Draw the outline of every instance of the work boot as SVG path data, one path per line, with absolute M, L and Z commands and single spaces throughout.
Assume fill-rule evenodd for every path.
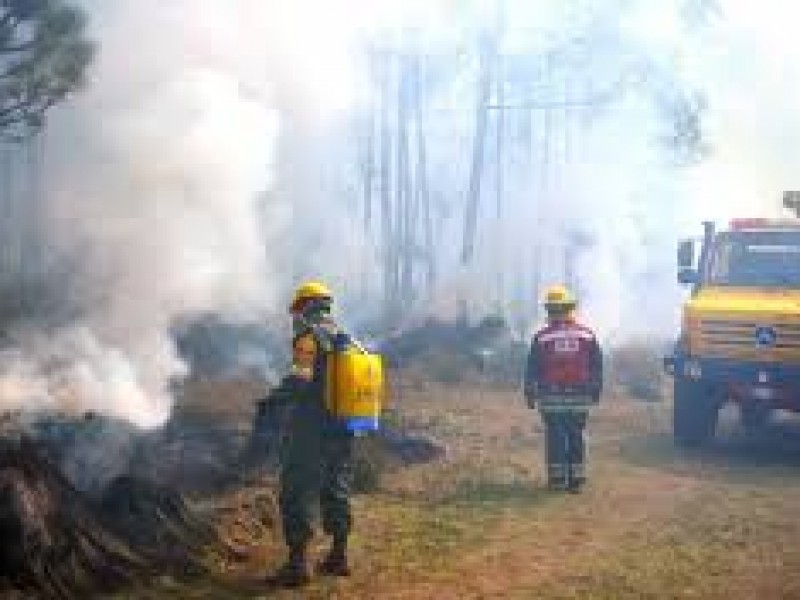
M 310 582 L 310 574 L 307 561 L 306 554 L 304 549 L 292 549 L 286 562 L 278 569 L 273 578 L 271 578 L 274 584 L 280 587 L 293 588 L 304 586 Z
M 347 557 L 346 542 L 334 541 L 333 545 L 325 557 L 318 565 L 317 572 L 322 575 L 342 577 L 347 577 L 351 575 Z
M 560 463 L 549 463 L 547 466 L 547 486 L 550 491 L 566 491 L 568 485 L 566 466 Z
M 580 493 L 586 482 L 585 468 L 583 464 L 571 464 L 569 471 L 569 484 L 568 488 L 571 493 Z
M 581 492 L 585 484 L 585 479 L 572 479 L 569 483 L 567 490 L 572 493 L 577 494 Z

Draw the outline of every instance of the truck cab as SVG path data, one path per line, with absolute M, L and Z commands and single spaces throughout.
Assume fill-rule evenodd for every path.
M 676 443 L 683 446 L 701 445 L 713 437 L 720 408 L 730 402 L 738 404 L 744 427 L 753 428 L 762 425 L 776 408 L 800 413 L 800 218 L 793 219 L 737 219 L 721 232 L 711 223 L 704 223 L 704 236 L 699 240 L 683 240 L 678 247 L 678 281 L 692 290 L 684 305 L 681 330 L 672 355 L 666 359 L 667 370 L 672 374 L 674 387 L 673 432 Z

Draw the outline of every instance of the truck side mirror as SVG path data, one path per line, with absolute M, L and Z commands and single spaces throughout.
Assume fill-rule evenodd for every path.
M 699 276 L 698 272 L 691 268 L 681 268 L 678 273 L 678 282 L 683 285 L 693 285 L 699 281 Z
M 686 239 L 681 241 L 678 246 L 677 255 L 677 262 L 679 269 L 689 269 L 693 268 L 695 255 L 694 241 L 690 239 Z
M 800 191 L 784 191 L 783 196 L 783 207 L 792 212 L 800 219 Z

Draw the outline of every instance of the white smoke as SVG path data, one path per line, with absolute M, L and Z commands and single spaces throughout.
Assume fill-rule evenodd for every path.
M 708 131 L 714 150 L 708 161 L 693 173 L 689 181 L 691 193 L 697 198 L 696 213 L 712 219 L 725 220 L 739 216 L 780 216 L 781 191 L 798 188 L 800 163 L 796 149 L 800 140 L 800 122 L 794 117 L 800 97 L 800 47 L 795 40 L 796 3 L 779 0 L 762 5 L 728 0 L 721 3 L 721 16 L 705 42 L 704 49 L 687 68 L 692 76 L 707 89 L 709 100 Z
M 646 85 L 575 123 L 566 138 L 556 121 L 554 137 L 570 144 L 569 160 L 539 172 L 543 113 L 534 115 L 533 164 L 509 167 L 502 227 L 493 221 L 492 170 L 487 168 L 475 265 L 465 274 L 457 263 L 473 124 L 475 34 L 494 20 L 496 2 L 400 1 L 227 0 L 84 0 L 100 50 L 87 90 L 71 106 L 58 110 L 47 132 L 41 211 L 47 261 L 63 311 L 44 326 L 34 321 L 8 325 L 8 348 L 0 356 L 0 408 L 43 407 L 101 411 L 148 426 L 162 422 L 170 412 L 172 383 L 186 374 L 169 332 L 177 320 L 210 311 L 249 319 L 282 308 L 287 288 L 298 279 L 319 275 L 332 282 L 346 305 L 380 290 L 380 233 L 362 234 L 357 155 L 348 120 L 362 116 L 371 91 L 365 51 L 390 40 L 411 39 L 428 51 L 438 83 L 426 111 L 431 186 L 435 196 L 442 298 L 469 296 L 482 311 L 498 307 L 523 315 L 536 313 L 532 270 L 541 269 L 540 284 L 564 278 L 564 240 L 582 240 L 575 264 L 585 311 L 606 335 L 674 332 L 681 294 L 674 281 L 673 249 L 676 238 L 699 231 L 700 219 L 776 213 L 781 189 L 796 189 L 798 126 L 792 116 L 800 96 L 800 46 L 793 43 L 793 5 L 788 0 L 761 5 L 730 0 L 702 27 L 685 22 L 683 2 L 605 0 L 506 2 L 508 52 L 532 55 L 582 34 L 598 43 L 588 51 L 605 64 L 594 81 L 599 89 L 617 80 L 626 62 L 644 56 L 663 79 L 660 91 L 683 88 L 704 93 L 708 106 L 703 124 L 711 153 L 695 167 L 674 169 L 659 142 L 665 122 Z
M 604 144 L 611 140 L 616 149 L 608 172 L 616 173 L 623 186 L 608 186 L 599 173 L 585 180 L 605 195 L 618 191 L 603 227 L 598 221 L 598 231 L 605 232 L 605 240 L 587 260 L 584 270 L 589 312 L 598 319 L 604 332 L 619 336 L 651 334 L 669 336 L 678 330 L 682 291 L 675 283 L 674 248 L 678 238 L 700 234 L 702 220 L 711 220 L 722 226 L 735 217 L 779 217 L 782 190 L 796 188 L 800 161 L 793 149 L 800 141 L 800 128 L 793 116 L 800 94 L 797 76 L 800 59 L 800 47 L 791 41 L 794 6 L 786 1 L 760 5 L 732 0 L 717 2 L 706 23 L 687 23 L 681 10 L 690 3 L 641 3 L 623 24 L 624 30 L 641 44 L 678 85 L 703 94 L 707 108 L 703 111 L 701 126 L 707 153 L 695 166 L 670 170 L 653 146 L 652 115 L 623 111 L 616 120 L 617 135 L 604 136 Z M 595 158 L 590 162 L 593 167 L 603 163 Z
M 594 91 L 608 89 L 623 77 L 622 95 L 594 111 L 553 112 L 545 125 L 543 111 L 534 113 L 534 165 L 515 166 L 513 150 L 506 150 L 505 215 L 499 225 L 494 214 L 491 116 L 476 257 L 468 272 L 461 272 L 452 249 L 460 246 L 460 218 L 469 165 L 475 71 L 439 93 L 430 121 L 451 119 L 452 131 L 429 124 L 430 153 L 440 180 L 432 185 L 449 190 L 454 217 L 436 235 L 443 240 L 442 270 L 455 276 L 443 278 L 444 287 L 459 287 L 475 310 L 535 313 L 536 289 L 530 282 L 535 269 L 542 285 L 565 280 L 565 242 L 580 240 L 575 263 L 577 286 L 585 313 L 607 339 L 641 335 L 671 336 L 677 331 L 682 292 L 675 280 L 674 248 L 679 237 L 700 234 L 702 220 L 711 219 L 723 223 L 735 216 L 778 216 L 782 189 L 797 189 L 799 126 L 793 116 L 800 94 L 800 46 L 793 41 L 794 4 L 785 1 L 761 5 L 745 2 L 580 0 L 506 4 L 506 51 L 510 65 L 528 53 L 528 72 L 535 83 L 543 49 L 563 47 L 569 40 L 588 40 Z M 497 2 L 473 2 L 474 13 L 451 11 L 449 19 L 427 20 L 413 17 L 409 29 L 431 46 L 431 55 L 444 54 L 460 34 L 462 52 L 474 54 L 474 32 L 493 25 Z M 678 167 L 666 139 L 673 133 L 667 103 L 682 96 L 703 98 L 707 107 L 701 114 L 702 148 L 708 151 L 695 165 Z M 549 161 L 545 167 L 541 155 L 545 128 L 549 130 Z M 531 96 L 548 97 L 538 83 Z M 556 102 L 565 85 L 556 78 Z M 520 113 L 512 111 L 506 117 L 511 122 Z M 576 73 L 579 94 L 583 75 Z
M 620 31 L 649 57 L 652 66 L 668 77 L 675 89 L 701 94 L 706 105 L 700 123 L 706 153 L 695 165 L 672 169 L 658 145 L 658 116 L 651 107 L 621 105 L 600 130 L 589 134 L 583 163 L 576 174 L 586 192 L 581 201 L 571 206 L 575 214 L 586 214 L 600 241 L 584 258 L 582 272 L 587 310 L 607 335 L 673 335 L 677 331 L 682 292 L 675 282 L 674 249 L 678 238 L 700 234 L 702 220 L 713 220 L 723 227 L 732 217 L 779 216 L 782 190 L 796 188 L 800 160 L 793 148 L 800 142 L 800 128 L 793 116 L 800 94 L 799 78 L 800 48 L 793 40 L 794 4 L 782 1 L 762 5 L 734 0 L 715 2 L 643 2 L 630 4 L 620 20 Z M 692 20 L 688 7 L 706 5 L 705 19 Z
M 9 325 L 10 348 L 0 359 L 0 407 L 96 411 L 127 419 L 145 427 L 164 422 L 172 405 L 171 385 L 186 375 L 186 366 L 178 355 L 169 330 L 179 319 L 211 312 L 253 319 L 273 307 L 283 290 L 277 278 L 285 273 L 269 256 L 286 215 L 269 192 L 273 182 L 279 109 L 296 102 L 317 116 L 346 102 L 323 77 L 336 78 L 338 51 L 325 51 L 325 33 L 301 28 L 302 8 L 291 2 L 189 0 L 164 3 L 159 0 L 85 0 L 99 52 L 86 90 L 73 103 L 54 114 L 46 134 L 46 166 L 39 215 L 45 244 L 46 272 L 63 282 L 57 289 L 64 314 L 44 332 L 42 322 Z M 314 56 L 305 45 L 321 44 Z

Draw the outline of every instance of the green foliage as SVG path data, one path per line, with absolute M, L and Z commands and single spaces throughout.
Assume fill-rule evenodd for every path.
M 42 127 L 46 112 L 83 84 L 86 71 L 94 56 L 94 45 L 85 38 L 86 17 L 83 11 L 60 0 L 1 0 L 0 5 L 0 137 L 10 140 L 20 140 L 30 135 Z

